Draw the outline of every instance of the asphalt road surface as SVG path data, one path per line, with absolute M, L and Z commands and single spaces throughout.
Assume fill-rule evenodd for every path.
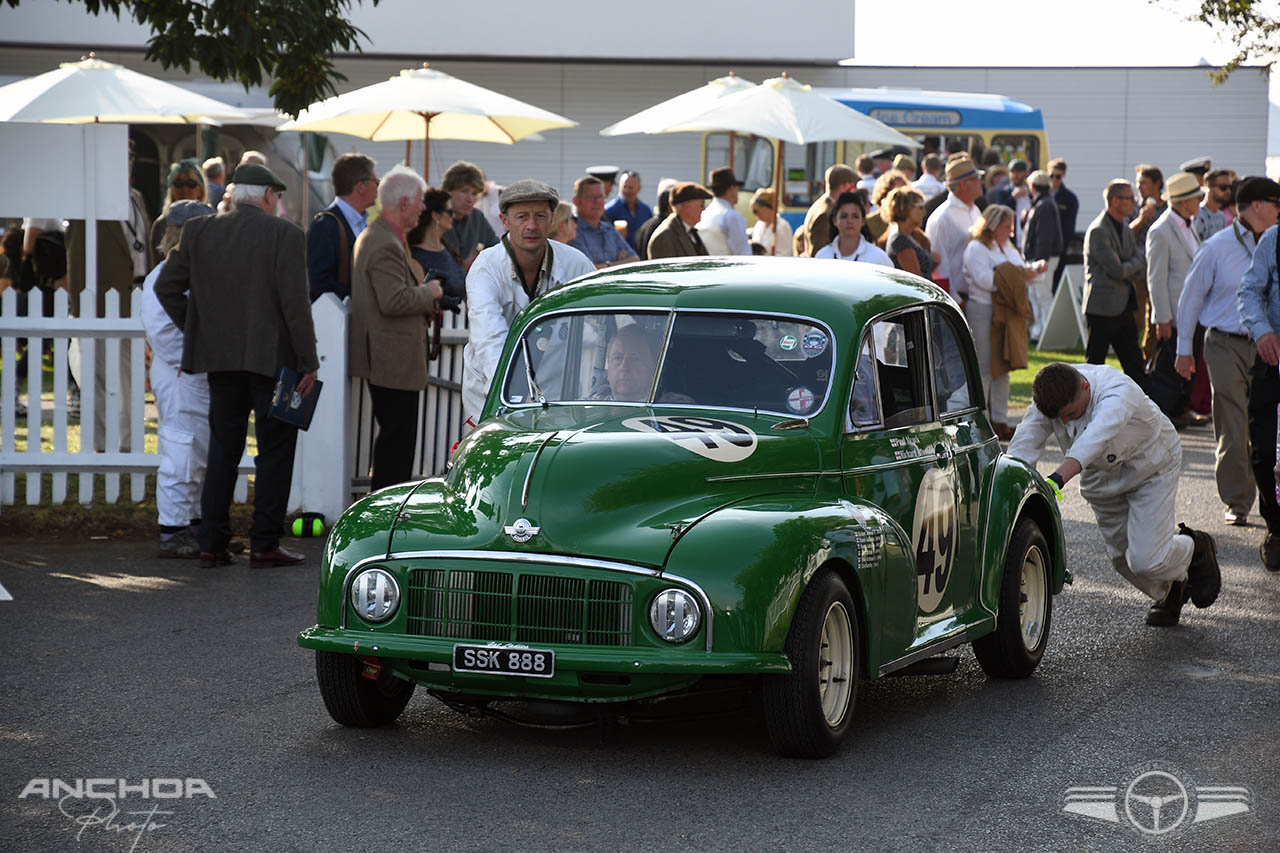
M 419 690 L 396 726 L 374 731 L 346 730 L 329 720 L 317 691 L 311 654 L 295 646 L 296 630 L 313 623 L 319 541 L 302 540 L 310 563 L 294 570 L 197 569 L 193 563 L 156 560 L 150 543 L 0 543 L 0 582 L 12 596 L 0 612 L 0 849 L 18 851 L 635 849 L 1280 850 L 1280 577 L 1260 568 L 1261 527 L 1225 528 L 1212 479 L 1212 433 L 1200 427 L 1183 433 L 1185 474 L 1179 492 L 1179 518 L 1216 535 L 1225 583 L 1219 602 L 1202 612 L 1189 604 L 1177 629 L 1145 627 L 1146 601 L 1112 571 L 1087 506 L 1072 483 L 1063 510 L 1075 583 L 1054 601 L 1050 648 L 1034 677 L 1017 683 L 987 680 L 966 647 L 953 675 L 892 678 L 861 685 L 853 737 L 836 757 L 819 762 L 781 759 L 771 752 L 759 716 L 750 710 L 609 728 L 545 731 L 462 717 Z M 107 800 L 43 798 L 40 779 L 100 779 L 89 789 L 118 791 L 121 776 L 133 787 L 148 779 L 150 799 L 127 789 L 113 818 Z M 1063 811 L 1067 807 L 1113 813 L 1116 822 Z M 187 796 L 171 799 L 176 778 Z

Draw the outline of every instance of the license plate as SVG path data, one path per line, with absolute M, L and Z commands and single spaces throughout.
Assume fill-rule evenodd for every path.
M 459 672 L 484 673 L 488 674 L 548 678 L 554 675 L 555 654 L 553 650 L 534 649 L 523 647 L 499 646 L 479 646 L 458 644 L 453 647 L 453 670 Z

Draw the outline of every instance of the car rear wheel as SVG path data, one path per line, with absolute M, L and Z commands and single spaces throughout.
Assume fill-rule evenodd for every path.
M 1052 604 L 1051 581 L 1051 552 L 1038 526 L 1029 519 L 1023 519 L 1016 527 L 1010 543 L 1002 577 L 995 631 L 975 641 L 972 645 L 978 661 L 989 677 L 1024 678 L 1032 674 L 1042 657 L 1049 638 Z
M 795 612 L 786 643 L 786 651 L 793 671 L 785 676 L 770 676 L 763 680 L 762 696 L 766 726 L 772 743 L 781 754 L 794 757 L 817 758 L 833 755 L 849 730 L 856 700 L 860 654 L 860 635 L 857 612 L 847 586 L 834 571 L 824 571 L 814 578 L 802 596 Z
M 326 708 L 334 720 L 342 725 L 365 728 L 383 726 L 395 721 L 408 703 L 416 685 L 392 675 L 388 669 L 383 668 L 376 679 L 365 678 L 362 672 L 364 665 L 362 659 L 353 655 L 316 651 L 316 671 L 321 694 Z

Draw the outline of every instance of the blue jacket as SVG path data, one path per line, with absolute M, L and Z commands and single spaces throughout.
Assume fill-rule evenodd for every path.
M 336 201 L 314 218 L 307 233 L 307 263 L 310 297 L 313 302 L 326 292 L 332 292 L 341 300 L 351 294 L 351 273 L 354 255 L 355 235 Z M 345 281 L 340 280 L 340 240 L 345 237 L 347 265 Z M 344 233 L 340 237 L 339 226 Z
M 1238 306 L 1241 319 L 1252 339 L 1256 341 L 1268 333 L 1280 333 L 1280 260 L 1277 256 L 1278 226 L 1273 225 L 1262 234 L 1254 250 L 1252 262 L 1241 283 L 1238 293 Z

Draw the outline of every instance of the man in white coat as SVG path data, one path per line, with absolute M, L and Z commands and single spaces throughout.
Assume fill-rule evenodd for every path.
M 1200 203 L 1201 189 L 1196 176 L 1182 171 L 1167 180 L 1164 198 L 1169 206 L 1146 233 L 1147 280 L 1150 304 L 1150 325 L 1160 346 L 1175 347 L 1178 337 L 1176 322 L 1179 302 L 1186 277 L 1201 243 L 1192 228 Z M 1157 402 L 1177 427 L 1201 423 L 1204 419 L 1187 411 L 1190 394 L 1190 383 L 1174 375 L 1174 367 L 1171 359 L 1159 361 L 1159 369 L 1168 373 L 1174 383 L 1185 382 L 1182 394 L 1174 401 L 1166 401 L 1157 394 Z M 1201 347 L 1197 346 L 1195 356 L 1199 357 Z
M 1081 473 L 1081 494 L 1090 503 L 1115 570 L 1153 600 L 1145 621 L 1151 626 L 1176 626 L 1183 604 L 1189 599 L 1200 609 L 1213 604 L 1222 583 L 1213 539 L 1208 533 L 1178 525 L 1175 531 L 1174 513 L 1182 458 L 1181 444 L 1171 424 L 1135 382 L 1110 366 L 1054 362 L 1041 369 L 1033 382 L 1033 401 L 1010 443 L 1008 454 L 1034 465 L 1051 434 L 1055 436 L 1066 458 L 1048 478 L 1059 488 Z
M 595 266 L 587 256 L 575 248 L 549 239 L 552 215 L 559 202 L 557 191 L 541 181 L 526 178 L 502 189 L 499 200 L 500 216 L 508 233 L 497 244 L 482 251 L 471 267 L 466 282 L 470 338 L 464 350 L 463 408 L 467 426 L 474 428 L 478 423 L 512 319 L 535 298 L 579 276 L 595 271 Z

